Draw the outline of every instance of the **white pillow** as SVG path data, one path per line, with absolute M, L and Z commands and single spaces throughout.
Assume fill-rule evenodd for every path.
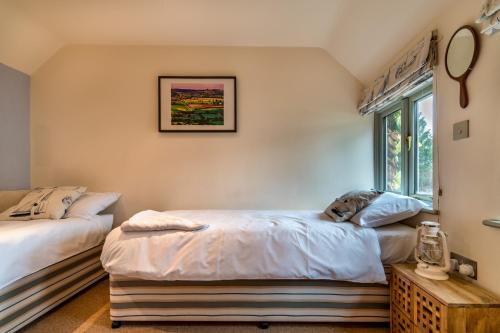
M 92 219 L 96 215 L 114 203 L 120 198 L 121 194 L 113 192 L 102 193 L 88 192 L 84 194 L 69 207 L 66 212 L 63 218 L 75 218 Z
M 418 214 L 420 210 L 426 207 L 424 203 L 414 198 L 396 194 L 389 192 L 385 192 L 364 209 L 351 218 L 351 222 L 364 227 L 376 227 L 395 223 Z

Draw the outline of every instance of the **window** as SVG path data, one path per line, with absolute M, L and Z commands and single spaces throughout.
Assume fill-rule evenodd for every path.
M 432 86 L 428 84 L 399 100 L 375 115 L 375 159 L 376 187 L 382 190 L 412 196 L 424 201 L 432 208 L 433 196 L 433 162 L 434 118 Z

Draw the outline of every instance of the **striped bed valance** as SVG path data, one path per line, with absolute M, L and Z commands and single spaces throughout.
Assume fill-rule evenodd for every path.
M 376 79 L 370 87 L 364 90 L 362 98 L 358 108 L 361 115 L 365 115 L 382 109 L 397 99 L 403 94 L 429 79 L 432 75 L 432 70 L 436 62 L 437 56 L 437 31 L 433 31 L 424 37 L 406 53 L 382 75 Z
M 110 313 L 112 321 L 239 321 L 290 322 L 386 322 L 390 320 L 389 309 L 390 297 L 389 286 L 385 284 L 361 283 L 327 280 L 230 280 L 208 281 L 164 281 L 142 280 L 120 275 L 110 275 Z M 392 269 L 389 265 L 383 267 L 389 282 Z

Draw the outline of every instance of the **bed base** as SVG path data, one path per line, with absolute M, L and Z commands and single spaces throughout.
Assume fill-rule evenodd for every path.
M 113 322 L 113 328 L 119 327 L 123 321 L 220 321 L 257 322 L 264 323 L 281 322 L 389 322 L 389 286 L 381 284 L 366 284 L 324 280 L 241 280 L 219 281 L 156 281 L 135 279 L 117 275 L 110 275 L 110 317 Z M 390 274 L 388 266 L 385 274 Z
M 100 261 L 102 245 L 100 245 L 50 266 L 17 281 L 0 290 L 0 333 L 11 333 L 20 329 L 79 292 L 108 275 L 102 268 Z

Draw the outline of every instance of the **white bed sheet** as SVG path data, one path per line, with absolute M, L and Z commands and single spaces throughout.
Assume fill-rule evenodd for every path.
M 198 223 L 210 225 L 207 229 L 194 232 L 164 231 L 148 232 L 124 232 L 119 228 L 114 229 L 107 237 L 101 257 L 104 269 L 112 274 L 151 280 L 198 280 L 275 279 L 319 279 L 338 280 L 368 283 L 385 283 L 386 279 L 380 257 L 380 248 L 376 232 L 372 229 L 360 227 L 351 223 L 334 223 L 319 211 L 251 211 L 210 210 L 206 211 L 168 211 L 169 215 L 190 219 Z
M 381 250 L 381 259 L 384 264 L 392 264 L 405 262 L 413 258 L 414 251 L 416 244 L 416 229 L 400 223 L 397 223 L 381 227 L 374 228 L 378 238 Z
M 5 221 L 0 221 L 0 289 L 19 279 L 65 259 L 101 244 L 111 229 L 113 221 L 113 215 L 100 215 L 90 220 L 75 218 L 57 220 Z

